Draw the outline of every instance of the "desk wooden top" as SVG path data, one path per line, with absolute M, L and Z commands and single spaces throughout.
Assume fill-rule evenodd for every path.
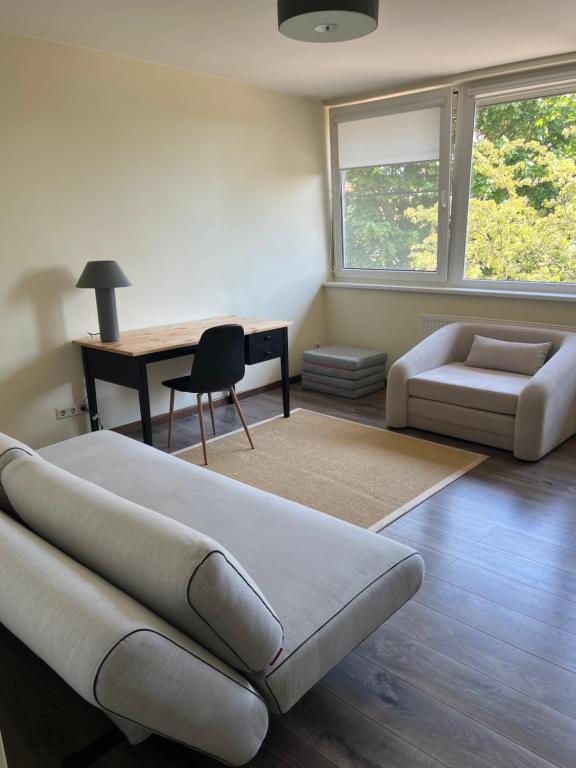
M 222 316 L 171 325 L 160 326 L 123 332 L 118 342 L 101 342 L 95 337 L 86 337 L 74 340 L 74 344 L 78 346 L 107 351 L 132 357 L 197 345 L 203 332 L 210 327 L 227 324 L 238 324 L 243 326 L 245 335 L 288 327 L 293 322 L 287 321 L 266 320 L 234 316 Z

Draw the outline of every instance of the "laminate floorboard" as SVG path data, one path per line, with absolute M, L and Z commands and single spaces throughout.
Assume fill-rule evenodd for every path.
M 421 550 L 428 571 L 422 591 L 353 652 L 286 715 L 271 718 L 270 731 L 258 756 L 249 764 L 250 768 L 567 768 L 576 768 L 576 569 L 572 555 L 576 542 L 576 440 L 570 440 L 536 465 L 518 461 L 508 452 L 408 429 L 408 435 L 487 454 L 488 460 L 392 524 L 381 534 Z M 0 627 L 0 723 L 10 768 L 58 768 L 60 760 L 111 728 L 106 717 L 84 701 L 4 628 Z M 155 736 L 134 748 L 125 742 L 94 764 L 94 768 L 213 768 L 219 763 Z M 304 390 L 292 386 L 292 405 L 385 428 L 385 397 L 381 391 L 355 402 Z M 281 393 L 277 389 L 241 401 L 249 424 L 281 413 Z M 197 417 L 176 417 L 173 451 L 200 442 Z M 232 405 L 215 409 L 218 434 L 242 427 Z M 167 451 L 167 424 L 154 426 L 155 446 Z
M 557 597 L 551 598 L 550 594 L 458 559 L 454 559 L 435 574 L 429 571 L 430 575 L 436 575 L 442 580 L 482 597 L 563 630 L 576 636 L 576 603 Z
M 357 649 L 357 653 L 433 698 L 439 700 L 518 744 L 523 745 L 540 756 L 564 768 L 573 768 L 576 751 L 576 732 L 571 718 L 552 709 L 543 706 L 528 695 L 517 691 L 487 675 L 470 668 L 388 626 L 384 625 Z
M 445 555 L 449 555 L 475 564 L 518 581 L 543 590 L 576 603 L 576 575 L 550 566 L 543 565 L 511 552 L 505 552 L 483 543 L 442 528 L 428 521 L 423 522 L 411 519 L 407 515 L 390 525 L 392 533 L 398 533 L 417 548 L 420 544 L 436 550 Z
M 482 631 L 494 637 L 576 673 L 576 643 L 573 635 L 562 630 L 453 585 L 431 577 L 426 580 L 414 600 L 436 611 Z
M 323 685 L 334 688 L 342 698 L 370 718 L 383 725 L 429 755 L 433 755 L 449 768 L 523 768 L 550 768 L 553 764 L 484 725 L 443 701 L 428 694 L 394 674 L 389 669 L 378 666 L 356 654 L 351 654 L 332 672 L 328 675 Z
M 486 633 L 416 602 L 412 601 L 390 618 L 386 625 L 445 654 L 450 658 L 491 677 L 519 692 L 524 693 L 536 701 L 576 719 L 576 675 L 567 670 Z

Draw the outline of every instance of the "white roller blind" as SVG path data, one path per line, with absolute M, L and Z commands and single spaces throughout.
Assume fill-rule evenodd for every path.
M 338 123 L 338 149 L 340 169 L 395 164 L 407 162 L 439 160 L 441 106 L 423 109 Z

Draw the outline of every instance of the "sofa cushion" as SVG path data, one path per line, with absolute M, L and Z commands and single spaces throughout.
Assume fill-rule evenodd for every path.
M 474 368 L 461 363 L 451 363 L 410 377 L 408 381 L 408 390 L 409 396 L 497 413 L 515 415 L 519 396 L 530 380 L 530 376 L 500 371 L 493 371 L 480 368 Z
M 364 379 L 368 376 L 379 375 L 386 376 L 387 368 L 385 364 L 372 365 L 364 368 L 352 369 L 338 368 L 334 366 L 303 361 L 302 372 L 321 375 L 326 377 L 356 381 Z
M 473 429 L 462 424 L 456 424 L 450 421 L 443 421 L 414 414 L 408 417 L 408 425 L 417 429 L 457 438 L 461 440 L 488 445 L 508 451 L 512 450 L 514 438 L 495 432 L 491 432 L 486 429 Z M 514 420 L 512 416 L 506 416 L 495 412 L 494 416 L 499 416 L 503 419 L 510 419 Z M 458 405 L 447 405 L 446 408 L 458 408 Z M 477 412 L 485 415 L 488 411 L 478 411 Z M 439 406 L 445 403 L 438 403 Z
M 108 714 L 134 744 L 152 731 L 209 754 L 229 764 L 240 765 L 251 759 L 258 750 L 267 731 L 268 713 L 262 698 L 239 673 L 119 589 L 63 553 L 16 521 L 0 513 L 0 622 L 52 668 L 82 697 Z
M 135 502 L 140 503 L 218 540 L 241 562 L 271 601 L 285 629 L 284 653 L 269 670 L 251 678 L 266 697 L 272 711 L 286 711 L 326 673 L 418 590 L 423 574 L 422 560 L 413 550 L 374 533 L 217 474 L 109 431 L 89 434 L 44 449 L 41 454 L 51 462 Z
M 282 627 L 276 615 L 258 587 L 237 560 L 214 539 L 165 516 L 113 494 L 39 458 L 24 458 L 13 462 L 4 472 L 6 493 L 21 519 L 44 538 L 152 609 L 233 666 L 249 673 L 264 669 L 275 659 L 282 647 Z M 152 482 L 159 483 L 159 477 L 153 477 Z
M 302 377 L 302 387 L 303 389 L 316 391 L 349 399 L 358 399 L 374 392 L 381 390 L 385 387 L 385 379 L 367 386 L 363 386 L 352 389 L 343 389 L 340 387 L 311 380 L 304 375 Z
M 2 484 L 2 478 L 3 470 L 13 461 L 24 456 L 37 456 L 37 454 L 28 446 L 3 433 L 0 432 L 0 509 L 14 516 L 14 510 L 7 497 Z
M 513 440 L 515 427 L 515 419 L 513 415 L 492 412 L 435 401 L 410 397 L 408 406 L 409 425 L 414 426 L 414 418 L 434 420 L 447 424 L 457 425 L 468 431 L 468 436 L 462 439 L 472 439 L 472 433 L 480 431 L 505 437 L 511 441 Z
M 385 365 L 387 360 L 387 353 L 369 349 L 355 347 L 339 346 L 327 346 L 305 351 L 303 354 L 303 361 L 305 364 L 312 363 L 318 366 L 326 366 L 330 368 L 349 370 L 359 370 L 376 366 Z
M 505 371 L 532 376 L 543 366 L 552 347 L 552 342 L 538 343 L 526 343 L 496 339 L 475 335 L 469 354 L 465 362 L 467 366 Z
M 349 392 L 354 392 L 359 389 L 363 389 L 375 385 L 383 385 L 386 379 L 385 373 L 373 374 L 360 379 L 354 380 L 339 378 L 314 373 L 302 372 L 302 380 L 306 385 L 312 383 L 320 384 L 334 388 L 334 390 Z

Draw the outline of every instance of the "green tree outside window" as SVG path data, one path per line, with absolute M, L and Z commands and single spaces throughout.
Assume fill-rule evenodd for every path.
M 465 277 L 469 279 L 552 282 L 576 282 L 576 93 L 480 107 L 477 111 L 473 151 L 473 168 L 469 206 Z M 437 226 L 438 162 L 427 162 L 356 169 L 343 172 L 343 194 L 345 263 L 347 267 L 435 271 L 437 260 Z

